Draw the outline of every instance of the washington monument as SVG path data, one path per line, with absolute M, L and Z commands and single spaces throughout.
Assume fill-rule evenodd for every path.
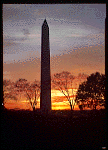
M 49 29 L 46 19 L 45 19 L 42 26 L 41 45 L 41 88 L 40 103 L 40 108 L 42 111 L 43 112 L 47 112 L 51 110 L 51 83 L 50 68 L 50 54 L 49 39 Z

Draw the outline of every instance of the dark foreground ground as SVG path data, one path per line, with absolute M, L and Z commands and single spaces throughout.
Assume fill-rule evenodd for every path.
M 42 150 L 47 149 L 51 149 L 57 150 L 55 149 L 66 150 L 74 150 L 74 149 L 78 150 L 85 149 L 89 150 L 102 149 L 107 146 L 107 141 L 106 136 L 107 138 L 106 129 L 106 114 L 105 110 L 93 111 L 74 111 L 72 115 L 71 116 L 70 111 L 53 111 L 49 114 L 47 115 L 43 115 L 39 112 L 23 111 L 5 110 L 5 111 L 1 113 L 1 149 L 10 149 L 8 150 L 15 149 L 13 150 L 21 149 L 23 150 L 30 149 Z

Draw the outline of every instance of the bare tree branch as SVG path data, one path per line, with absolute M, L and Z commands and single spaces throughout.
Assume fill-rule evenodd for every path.
M 28 101 L 29 99 L 30 104 L 33 109 L 34 111 L 35 109 L 36 104 L 37 106 L 37 99 L 39 98 L 40 94 L 40 82 L 35 80 L 35 81 L 30 84 L 29 81 L 28 83 L 26 79 L 20 79 L 16 82 L 16 86 L 18 90 L 21 94 L 24 94 L 27 99 Z
M 72 111 L 72 105 L 74 105 L 71 99 L 69 91 L 70 83 L 71 85 L 71 89 L 72 87 L 72 83 L 74 79 L 74 75 L 73 77 L 70 72 L 66 71 L 62 71 L 64 72 L 54 74 L 54 76 L 52 78 L 52 83 L 56 86 L 54 87 L 59 87 L 57 88 L 61 91 L 68 101 L 71 108 Z M 73 95 L 73 91 L 72 89 L 72 93 Z

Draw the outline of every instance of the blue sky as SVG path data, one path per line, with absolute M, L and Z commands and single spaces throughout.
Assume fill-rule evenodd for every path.
M 89 48 L 91 47 L 99 47 L 100 52 L 99 57 L 102 57 L 102 63 L 104 67 L 105 48 L 104 50 L 105 40 L 105 26 L 106 8 L 106 4 L 3 4 L 3 60 L 4 64 L 20 63 L 23 62 L 32 61 L 36 59 L 40 59 L 41 53 L 41 27 L 45 18 L 46 18 L 49 28 L 50 42 L 50 46 L 51 58 L 57 58 L 64 59 L 59 56 L 74 54 L 75 51 L 79 56 L 79 63 L 82 58 L 85 52 L 85 47 Z M 90 58 L 87 59 L 88 55 L 95 52 L 95 48 L 89 50 L 89 54 L 84 57 L 88 62 L 89 65 Z M 95 56 L 92 64 L 95 65 Z M 4 65 L 4 69 L 6 73 L 6 70 Z M 103 50 L 101 47 L 99 46 L 103 46 Z

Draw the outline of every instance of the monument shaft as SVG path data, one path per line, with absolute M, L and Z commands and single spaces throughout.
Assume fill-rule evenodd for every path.
M 41 89 L 40 104 L 40 108 L 41 110 L 46 112 L 47 111 L 51 110 L 51 84 L 50 69 L 50 55 L 49 40 L 49 29 L 48 25 L 46 21 L 46 19 L 45 19 L 43 24 L 42 26 L 42 30 L 41 45 Z

